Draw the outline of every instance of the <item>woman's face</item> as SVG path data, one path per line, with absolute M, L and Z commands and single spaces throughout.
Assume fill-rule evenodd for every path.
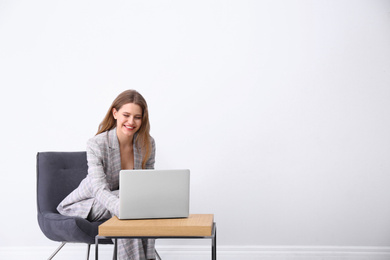
M 122 134 L 125 136 L 131 137 L 140 129 L 142 122 L 142 109 L 139 105 L 132 103 L 128 103 L 124 105 L 117 111 L 114 107 L 113 110 L 113 115 L 114 117 L 117 121 L 117 132 L 118 134 Z

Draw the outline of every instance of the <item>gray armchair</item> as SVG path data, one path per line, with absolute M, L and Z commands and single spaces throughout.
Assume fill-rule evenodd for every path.
M 72 192 L 87 175 L 87 168 L 86 152 L 41 152 L 37 154 L 37 192 L 38 222 L 40 227 L 45 236 L 51 240 L 55 241 L 62 242 L 59 247 L 49 258 L 51 260 L 66 243 L 87 243 L 87 260 L 89 259 L 90 245 L 95 243 L 95 237 L 98 232 L 98 227 L 102 222 L 93 222 L 77 217 L 70 217 L 59 214 L 56 208 L 59 203 L 71 192 Z M 108 244 L 112 243 L 111 239 L 101 242 Z

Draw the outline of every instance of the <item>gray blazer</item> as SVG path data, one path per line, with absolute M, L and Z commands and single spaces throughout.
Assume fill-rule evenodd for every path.
M 63 200 L 56 209 L 63 215 L 72 216 L 78 216 L 86 219 L 90 211 L 95 199 L 114 215 L 119 216 L 119 200 L 117 192 L 112 192 L 119 189 L 119 172 L 121 169 L 121 164 L 119 142 L 116 133 L 116 127 L 114 129 L 104 132 L 88 140 L 87 145 L 87 150 L 88 174 L 78 187 Z M 143 156 L 139 147 L 134 143 L 134 169 L 142 169 L 142 164 Z M 151 138 L 152 152 L 146 164 L 146 169 L 153 169 L 155 161 L 155 143 L 153 138 Z

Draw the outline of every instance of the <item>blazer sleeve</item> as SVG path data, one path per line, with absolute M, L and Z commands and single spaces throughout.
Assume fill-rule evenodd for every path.
M 154 169 L 155 160 L 156 148 L 155 142 L 153 138 L 151 136 L 151 153 L 148 160 L 147 159 L 146 166 L 145 164 L 146 169 Z
M 110 191 L 106 176 L 104 164 L 105 159 L 108 155 L 104 152 L 104 148 L 97 143 L 96 139 L 92 138 L 87 143 L 87 149 L 88 173 L 90 180 L 92 193 L 96 200 L 113 214 L 117 216 L 119 215 L 119 198 Z

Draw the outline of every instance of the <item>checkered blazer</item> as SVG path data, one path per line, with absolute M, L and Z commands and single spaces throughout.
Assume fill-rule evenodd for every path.
M 88 140 L 87 145 L 87 151 L 88 173 L 86 177 L 75 190 L 66 197 L 59 205 L 57 209 L 62 215 L 73 216 L 78 216 L 86 219 L 91 209 L 95 199 L 103 206 L 107 209 L 114 215 L 119 216 L 119 199 L 117 195 L 113 194 L 114 191 L 119 189 L 119 172 L 121 169 L 120 151 L 118 139 L 116 133 L 116 127 L 114 129 L 104 132 Z M 143 157 L 141 151 L 134 142 L 134 169 L 142 169 L 142 161 Z M 153 169 L 155 161 L 155 143 L 153 138 L 151 138 L 152 152 L 146 164 L 146 169 Z

